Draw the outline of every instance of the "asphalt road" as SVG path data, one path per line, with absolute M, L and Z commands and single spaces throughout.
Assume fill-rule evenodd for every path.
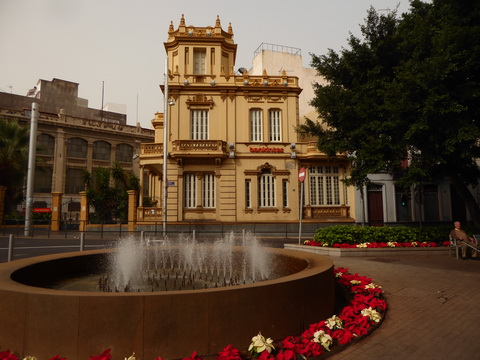
M 13 240 L 12 260 L 27 258 L 37 256 L 60 253 L 79 251 L 81 244 L 80 233 L 76 231 L 62 232 L 53 232 L 34 230 L 33 236 L 25 237 L 22 229 L 3 229 L 0 232 L 0 262 L 5 262 L 8 260 L 10 235 L 13 235 L 12 242 Z M 90 250 L 114 247 L 120 237 L 131 236 L 126 232 L 121 233 L 115 232 L 93 233 L 87 232 L 84 236 L 84 250 Z M 298 243 L 298 235 L 289 234 L 289 237 L 283 236 L 272 236 L 269 234 L 258 234 L 257 237 L 263 246 L 279 248 L 283 248 L 285 243 Z M 197 236 L 199 242 L 207 241 L 218 238 L 221 234 L 206 234 Z M 161 238 L 163 236 L 159 233 L 156 235 L 152 233 L 144 236 Z M 241 245 L 241 240 L 237 234 L 237 244 Z M 140 238 L 140 232 L 133 235 Z M 179 234 L 171 234 L 172 238 Z

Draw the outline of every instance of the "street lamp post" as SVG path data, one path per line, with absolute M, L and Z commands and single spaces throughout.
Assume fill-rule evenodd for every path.
M 32 103 L 30 134 L 28 162 L 27 177 L 26 209 L 25 210 L 25 221 L 24 236 L 31 236 L 32 220 L 33 192 L 34 181 L 35 171 L 36 147 L 37 139 L 37 127 L 39 115 L 38 107 L 38 103 Z
M 165 60 L 164 85 L 164 121 L 163 154 L 163 194 L 162 209 L 163 231 L 163 235 L 166 236 L 167 228 L 167 195 L 168 187 L 167 170 L 168 148 L 168 90 L 168 54 Z

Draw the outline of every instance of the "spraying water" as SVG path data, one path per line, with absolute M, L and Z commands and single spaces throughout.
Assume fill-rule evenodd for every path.
M 106 292 L 163 291 L 180 290 L 191 290 L 241 285 L 271 279 L 271 266 L 268 254 L 254 235 L 247 232 L 242 238 L 242 252 L 235 244 L 235 236 L 233 232 L 210 243 L 200 243 L 193 237 L 182 235 L 175 240 L 166 237 L 162 239 L 148 238 L 145 242 L 131 236 L 120 240 L 117 249 L 111 256 L 109 273 L 98 278 L 98 290 Z

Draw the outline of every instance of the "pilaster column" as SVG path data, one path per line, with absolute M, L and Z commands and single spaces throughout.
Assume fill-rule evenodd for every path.
M 88 204 L 87 195 L 86 191 L 82 191 L 78 194 L 80 194 L 80 218 L 79 231 L 83 231 L 82 232 L 86 230 L 86 226 L 88 222 Z
M 142 165 L 139 166 L 140 170 L 139 174 L 140 190 L 139 203 L 139 207 L 143 207 L 144 181 L 144 166 Z
M 54 231 L 59 231 L 60 229 L 61 218 L 62 208 L 62 199 L 63 193 L 61 192 L 52 192 L 52 209 L 51 226 L 51 230 Z
M 196 205 L 197 209 L 203 207 L 202 201 L 203 191 L 203 181 L 204 181 L 203 177 L 203 173 L 196 173 L 196 180 L 197 178 L 196 185 Z
M 128 231 L 134 231 L 136 223 L 136 215 L 137 211 L 136 206 L 136 198 L 137 192 L 134 190 L 129 190 L 127 191 L 128 195 Z

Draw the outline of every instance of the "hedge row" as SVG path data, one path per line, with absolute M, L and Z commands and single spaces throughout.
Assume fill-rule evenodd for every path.
M 352 225 L 340 225 L 317 229 L 315 234 L 313 240 L 326 246 L 332 246 L 335 244 L 358 244 L 370 242 L 433 242 L 440 244 L 448 240 L 449 233 L 452 227 L 443 225 L 434 227 L 408 227 L 404 226 L 396 227 L 364 227 Z

